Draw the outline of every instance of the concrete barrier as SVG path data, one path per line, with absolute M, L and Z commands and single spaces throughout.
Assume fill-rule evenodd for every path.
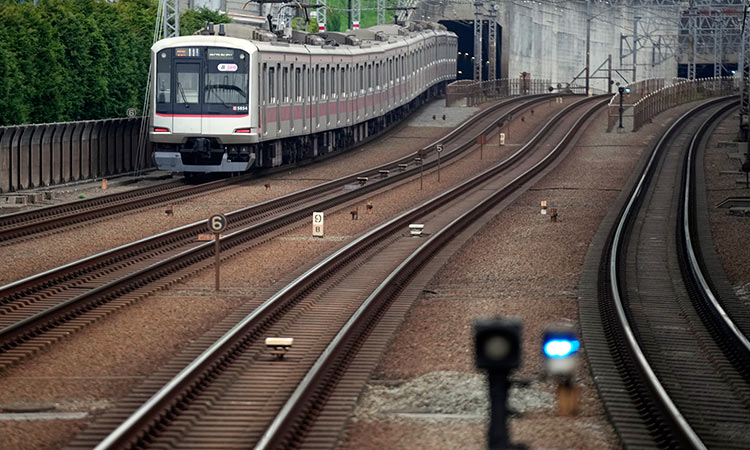
M 151 156 L 152 149 L 146 138 L 140 138 L 142 118 L 118 119 L 0 127 L 0 193 L 4 193 L 37 187 L 54 185 L 68 182 L 114 175 L 152 167 Z M 146 142 L 146 151 L 139 152 L 138 146 L 141 141 Z
M 0 192 L 7 192 L 11 189 L 10 170 L 11 166 L 10 147 L 10 142 L 15 131 L 13 127 L 0 127 Z

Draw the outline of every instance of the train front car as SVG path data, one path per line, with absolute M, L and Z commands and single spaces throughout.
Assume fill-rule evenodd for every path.
M 252 93 L 257 91 L 251 61 L 257 52 L 256 48 L 246 40 L 214 35 L 206 36 L 196 35 L 160 40 L 152 48 L 152 58 L 156 68 L 152 78 L 152 108 L 150 138 L 155 145 L 154 161 L 160 170 L 190 173 L 223 172 L 244 172 L 253 165 L 255 157 L 250 145 L 258 141 L 257 101 Z

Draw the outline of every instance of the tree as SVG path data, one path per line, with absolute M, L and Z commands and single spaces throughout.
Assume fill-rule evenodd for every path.
M 207 8 L 197 8 L 199 9 L 185 11 L 180 17 L 180 35 L 191 35 L 203 27 L 206 22 L 212 22 L 216 24 L 221 23 L 231 23 L 231 18 L 227 15 L 217 11 L 213 11 Z

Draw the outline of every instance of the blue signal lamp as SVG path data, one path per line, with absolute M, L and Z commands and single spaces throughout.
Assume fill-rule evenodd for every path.
M 545 342 L 543 347 L 544 355 L 549 358 L 564 358 L 569 357 L 576 353 L 580 346 L 580 342 L 576 339 L 563 338 L 561 339 L 553 339 Z
M 631 92 L 631 88 L 627 87 L 625 89 L 625 93 L 629 93 Z
M 572 378 L 575 372 L 577 365 L 577 357 L 580 346 L 580 341 L 572 327 L 565 325 L 554 325 L 547 328 L 543 334 L 542 351 L 545 361 L 544 365 L 546 374 L 553 377 Z

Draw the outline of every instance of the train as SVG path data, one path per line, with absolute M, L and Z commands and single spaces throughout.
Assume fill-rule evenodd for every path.
M 430 98 L 439 95 L 456 76 L 457 36 L 438 23 L 412 22 L 407 24 L 386 24 L 354 31 L 311 33 L 294 30 L 285 38 L 282 34 L 239 23 L 209 24 L 196 34 L 159 40 L 152 46 L 151 105 L 149 136 L 153 147 L 153 158 L 157 169 L 188 174 L 216 172 L 239 172 L 305 162 L 351 148 L 404 119 L 412 111 Z

